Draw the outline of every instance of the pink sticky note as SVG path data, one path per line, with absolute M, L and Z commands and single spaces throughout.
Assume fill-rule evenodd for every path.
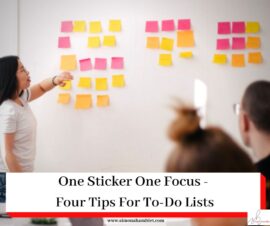
M 230 48 L 230 46 L 229 39 L 217 39 L 217 44 L 216 49 L 219 50 L 225 50 Z
M 159 31 L 158 26 L 158 21 L 146 21 L 145 33 L 146 32 L 157 32 Z
M 232 22 L 232 33 L 245 33 L 245 22 L 241 21 L 237 22 Z
M 94 68 L 98 70 L 105 70 L 107 66 L 107 62 L 106 58 L 95 58 L 95 64 Z
M 92 68 L 91 59 L 89 58 L 85 59 L 82 59 L 79 61 L 80 65 L 80 71 L 85 71 L 93 69 Z
M 190 30 L 191 28 L 191 24 L 190 19 L 179 19 L 178 22 L 178 30 Z
M 219 22 L 218 25 L 218 34 L 229 34 L 231 33 L 230 22 Z
M 123 57 L 112 57 L 111 66 L 112 69 L 123 69 L 124 65 L 124 61 Z
M 62 21 L 61 24 L 61 32 L 72 32 L 73 30 L 73 22 L 71 21 Z
M 71 44 L 70 46 L 70 37 L 59 37 L 58 40 L 58 48 L 70 48 Z
M 243 37 L 240 37 L 236 38 L 232 38 L 232 49 L 245 49 L 245 38 Z
M 175 29 L 174 20 L 172 19 L 170 20 L 163 20 L 162 23 L 162 31 L 174 31 Z

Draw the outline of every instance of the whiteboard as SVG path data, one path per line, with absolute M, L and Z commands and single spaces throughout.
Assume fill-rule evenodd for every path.
M 67 172 L 88 171 L 117 171 L 136 172 L 162 171 L 172 146 L 166 135 L 168 126 L 174 115 L 170 107 L 175 97 L 181 98 L 189 102 L 193 102 L 194 84 L 195 79 L 200 79 L 208 86 L 208 98 L 206 116 L 208 124 L 220 125 L 240 142 L 236 116 L 232 113 L 232 104 L 239 102 L 244 89 L 251 82 L 258 79 L 269 79 L 270 29 L 268 11 L 270 7 L 270 1 L 266 0 L 229 0 L 225 1 L 217 0 L 139 0 L 135 1 L 127 0 L 96 0 L 21 0 L 19 6 L 19 54 L 23 63 L 30 72 L 33 83 L 37 82 L 49 76 L 59 73 L 60 58 L 62 54 L 76 54 L 78 59 L 87 58 L 104 57 L 108 59 L 113 56 L 122 56 L 125 60 L 125 69 L 120 71 L 125 75 L 126 87 L 122 89 L 110 89 L 104 93 L 111 95 L 111 107 L 99 109 L 95 106 L 88 110 L 77 110 L 73 108 L 75 94 L 81 92 L 75 87 L 72 91 L 73 102 L 68 106 L 57 105 L 58 88 L 31 104 L 38 122 L 36 171 L 63 171 Z M 264 58 L 264 63 L 258 66 L 249 64 L 244 68 L 239 69 L 233 68 L 229 65 L 215 65 L 210 62 L 216 50 L 217 23 L 222 21 L 259 21 L 261 26 L 260 36 L 262 41 L 261 51 Z M 194 55 L 194 59 L 188 60 L 179 59 L 178 54 L 182 49 L 173 47 L 173 67 L 158 67 L 158 55 L 167 51 L 146 49 L 146 37 L 150 35 L 144 31 L 146 20 L 156 20 L 160 22 L 164 19 L 184 19 L 190 17 L 195 39 L 195 47 L 191 49 Z M 100 37 L 109 34 L 107 27 L 109 19 L 122 19 L 122 31 L 116 34 L 117 46 L 113 48 L 88 49 L 80 40 L 87 39 L 90 33 L 78 34 L 72 33 L 73 47 L 67 50 L 57 48 L 58 37 L 62 35 L 60 31 L 60 22 L 66 20 L 83 20 L 87 22 L 95 20 L 101 21 L 103 29 Z M 99 76 L 111 76 L 112 70 L 83 72 L 73 71 L 75 78 L 74 85 L 80 75 Z M 176 32 L 158 32 L 158 37 L 170 37 L 176 39 Z M 96 95 L 97 91 L 92 90 L 88 93 Z M 233 51 L 227 51 L 228 55 Z

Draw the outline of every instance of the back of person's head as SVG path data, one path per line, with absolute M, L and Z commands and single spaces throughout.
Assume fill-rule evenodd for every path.
M 8 56 L 0 58 L 0 105 L 6 100 L 12 98 L 16 92 L 18 85 L 18 81 L 16 75 L 18 67 L 18 59 L 20 59 L 16 56 Z
M 268 81 L 256 81 L 249 85 L 245 91 L 242 101 L 242 109 L 246 112 L 250 119 L 258 130 L 265 133 L 270 134 L 270 82 Z
M 236 143 L 229 135 L 219 128 L 211 127 L 204 129 L 200 127 L 200 118 L 198 115 L 197 110 L 191 107 L 180 106 L 176 108 L 177 117 L 173 122 L 169 128 L 169 136 L 171 140 L 175 142 L 175 147 L 168 160 L 166 168 L 167 172 L 254 172 L 254 167 L 250 158 Z

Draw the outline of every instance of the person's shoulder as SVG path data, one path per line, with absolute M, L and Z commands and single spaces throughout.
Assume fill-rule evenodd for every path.
M 11 115 L 15 115 L 16 113 L 16 107 L 12 102 L 12 100 L 5 100 L 0 106 L 0 114 L 4 114 L 7 115 L 5 114 Z
M 261 172 L 268 180 L 270 177 L 270 155 L 267 156 L 267 157 L 263 159 L 256 163 L 256 167 L 258 172 Z
M 258 165 L 262 165 L 269 164 L 270 162 L 270 153 L 269 155 L 262 159 L 258 162 L 257 163 Z

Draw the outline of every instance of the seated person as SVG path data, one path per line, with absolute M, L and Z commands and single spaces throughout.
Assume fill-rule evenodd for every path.
M 200 125 L 200 118 L 198 115 L 197 110 L 191 107 L 180 106 L 176 108 L 177 117 L 173 122 L 169 128 L 169 136 L 172 141 L 175 142 L 175 147 L 169 156 L 166 167 L 166 172 L 246 172 L 254 172 L 255 170 L 253 163 L 249 157 L 232 138 L 221 129 L 213 127 L 201 128 Z M 243 226 L 247 225 L 247 218 L 195 218 L 191 220 L 193 226 Z
M 266 185 L 267 189 L 267 209 L 270 209 L 270 116 L 270 81 L 257 81 L 250 84 L 245 91 L 241 103 L 240 110 L 239 123 L 241 135 L 245 145 L 252 149 L 257 160 L 256 165 L 256 170 L 261 173 L 265 176 L 267 181 Z

